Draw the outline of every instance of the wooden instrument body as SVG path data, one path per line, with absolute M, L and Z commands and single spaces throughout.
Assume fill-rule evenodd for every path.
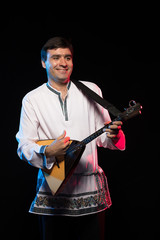
M 78 146 L 79 142 L 74 140 L 70 140 L 70 145 L 65 155 L 60 156 L 56 157 L 56 161 L 51 169 L 44 169 L 42 170 L 45 178 L 53 195 L 57 194 L 62 190 L 66 183 L 68 181 L 77 165 L 84 151 L 85 147 L 85 145 L 80 147 L 77 150 L 77 144 Z M 53 140 L 41 140 L 36 143 L 41 146 L 44 145 L 49 145 L 56 140 L 51 139 Z

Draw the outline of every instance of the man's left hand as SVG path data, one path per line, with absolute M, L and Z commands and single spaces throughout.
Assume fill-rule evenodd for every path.
M 112 139 L 113 140 L 118 140 L 119 138 L 119 133 L 120 129 L 122 132 L 121 127 L 123 123 L 120 121 L 114 121 L 113 124 L 109 125 L 109 128 L 106 129 L 106 133 L 107 131 L 108 133 L 107 137 Z M 110 122 L 106 122 L 105 125 L 106 125 Z

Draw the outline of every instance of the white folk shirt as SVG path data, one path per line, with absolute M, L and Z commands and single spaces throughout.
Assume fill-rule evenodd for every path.
M 19 131 L 16 136 L 19 143 L 17 152 L 20 158 L 26 161 L 30 164 L 39 169 L 37 185 L 37 193 L 35 198 L 30 207 L 30 212 L 45 215 L 56 215 L 79 216 L 99 212 L 111 206 L 111 201 L 106 177 L 103 171 L 98 165 L 97 150 L 97 146 L 106 148 L 123 150 L 124 147 L 118 146 L 118 148 L 113 144 L 112 140 L 108 138 L 106 132 L 97 138 L 97 139 L 86 145 L 86 148 L 74 172 L 62 192 L 61 192 L 55 196 L 53 196 L 44 177 L 41 169 L 46 168 L 51 168 L 55 161 L 54 157 L 47 160 L 41 153 L 42 147 L 35 143 L 39 140 L 50 139 L 55 139 L 60 136 L 63 132 L 65 130 L 70 139 L 81 141 L 99 129 L 104 126 L 104 122 L 110 121 L 110 117 L 107 110 L 106 110 L 83 95 L 81 91 L 75 86 L 73 82 L 69 82 L 68 87 L 68 93 L 66 98 L 63 103 L 61 96 L 61 93 L 50 86 L 48 82 L 28 93 L 28 94 L 23 98 Z M 102 96 L 101 90 L 94 84 L 90 82 L 83 82 L 91 89 L 101 96 Z

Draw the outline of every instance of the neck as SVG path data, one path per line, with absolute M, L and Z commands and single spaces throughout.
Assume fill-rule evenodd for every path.
M 62 91 L 67 88 L 68 82 L 69 84 L 70 79 L 67 79 L 63 81 L 56 80 L 50 79 L 48 79 L 49 84 L 54 88 L 59 91 Z

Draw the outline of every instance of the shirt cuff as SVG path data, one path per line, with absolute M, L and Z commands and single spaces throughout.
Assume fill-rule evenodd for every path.
M 53 166 L 56 160 L 54 156 L 49 158 L 47 158 L 45 154 L 45 150 L 48 145 L 43 145 L 45 146 L 41 146 L 40 151 L 41 156 L 42 154 L 43 160 L 43 168 L 47 169 L 51 169 Z
M 112 141 L 113 143 L 119 150 L 124 151 L 125 150 L 126 142 L 125 136 L 122 130 L 119 130 L 118 137 L 118 139 L 114 140 L 113 138 Z

